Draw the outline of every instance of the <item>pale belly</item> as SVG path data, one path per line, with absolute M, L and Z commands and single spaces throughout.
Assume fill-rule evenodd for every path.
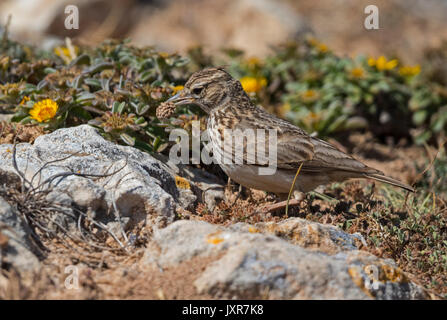
M 296 172 L 281 170 L 277 170 L 273 175 L 263 175 L 259 174 L 259 167 L 251 165 L 238 165 L 232 164 L 230 165 L 222 164 L 220 165 L 223 170 L 231 179 L 244 186 L 250 188 L 272 192 L 279 194 L 288 193 L 292 185 Z M 327 178 L 320 176 L 309 176 L 305 174 L 299 174 L 295 183 L 294 190 L 304 192 L 308 192 L 314 189 L 318 186 L 329 182 Z

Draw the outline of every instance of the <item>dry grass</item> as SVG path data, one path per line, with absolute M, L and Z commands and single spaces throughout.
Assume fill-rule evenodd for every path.
M 13 141 L 20 142 L 24 142 L 33 143 L 36 138 L 41 135 L 45 134 L 45 130 L 41 126 L 30 124 L 11 123 L 2 121 L 4 122 L 0 122 L 0 144 L 11 144 L 15 142 Z

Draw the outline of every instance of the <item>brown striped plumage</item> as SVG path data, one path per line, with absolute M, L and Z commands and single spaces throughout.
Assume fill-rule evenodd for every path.
M 234 79 L 222 68 L 208 68 L 193 74 L 187 82 L 181 93 L 171 100 L 177 104 L 197 104 L 208 114 L 208 128 L 214 150 L 226 157 L 235 157 L 234 148 L 232 156 L 224 151 L 222 139 L 224 129 L 240 130 L 251 129 L 272 129 L 277 131 L 277 150 L 276 173 L 272 175 L 259 175 L 257 170 L 258 166 L 265 166 L 264 159 L 257 159 L 255 164 L 220 164 L 223 170 L 235 181 L 245 186 L 277 193 L 281 195 L 288 193 L 297 169 L 302 162 L 303 164 L 300 174 L 295 186 L 296 191 L 306 192 L 311 191 L 319 185 L 351 178 L 369 178 L 394 185 L 410 191 L 414 191 L 412 187 L 391 178 L 384 176 L 382 172 L 368 166 L 339 150 L 334 146 L 320 139 L 309 136 L 306 132 L 294 125 L 273 115 L 254 105 L 243 89 L 239 81 Z M 251 154 L 248 142 L 244 140 L 244 159 Z

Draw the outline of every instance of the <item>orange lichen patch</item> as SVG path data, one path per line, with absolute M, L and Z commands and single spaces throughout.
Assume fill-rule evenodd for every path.
M 250 226 L 248 229 L 249 232 L 252 233 L 259 233 L 260 231 L 260 230 L 254 227 Z
M 305 242 L 307 246 L 319 247 L 322 243 L 321 231 L 319 227 L 314 228 L 313 226 L 309 224 L 304 229 L 304 234 L 300 234 L 305 236 L 300 238 L 300 240 Z M 295 234 L 294 239 L 298 240 L 297 238 L 297 234 Z
M 312 225 L 305 222 L 285 223 L 279 224 L 275 223 L 259 224 L 255 225 L 261 230 L 259 231 L 270 233 L 289 241 L 294 244 L 310 249 L 315 250 L 322 251 L 328 254 L 335 254 L 342 251 L 344 239 L 333 239 L 329 231 L 324 228 L 317 225 Z
M 389 281 L 394 282 L 405 283 L 409 282 L 408 278 L 406 276 L 400 268 L 396 268 L 385 264 L 380 266 L 380 270 L 382 271 L 380 274 L 380 281 Z
M 207 242 L 210 244 L 216 245 L 224 241 L 226 237 L 222 236 L 222 231 L 217 231 L 212 233 L 211 233 L 207 235 L 206 239 L 206 243 Z
M 389 281 L 397 283 L 405 283 L 409 282 L 409 281 L 405 274 L 398 268 L 393 267 L 389 265 L 383 264 L 381 265 L 366 265 L 361 268 L 358 266 L 348 268 L 348 272 L 352 279 L 354 283 L 366 293 L 370 296 L 373 296 L 370 288 L 366 287 L 365 281 L 370 281 L 371 284 L 375 282 L 385 283 Z M 365 273 L 366 277 L 362 277 L 362 271 Z
M 175 181 L 177 188 L 182 189 L 189 189 L 191 188 L 190 184 L 188 180 L 182 177 L 178 176 L 176 176 L 175 179 Z
M 206 241 L 211 244 L 214 244 L 215 245 L 220 243 L 224 241 L 224 239 L 219 237 L 210 237 L 209 239 L 208 237 Z
M 351 277 L 351 278 L 355 285 L 356 285 L 366 294 L 370 297 L 374 297 L 366 287 L 365 284 L 364 278 L 363 278 L 359 269 L 359 267 L 349 267 L 348 269 L 348 273 Z
M 0 248 L 6 248 L 7 245 L 9 240 L 9 237 L 0 232 Z
M 348 273 L 351 277 L 354 283 L 359 287 L 363 288 L 364 286 L 364 281 L 362 277 L 360 272 L 359 272 L 358 268 L 354 267 L 350 267 L 349 269 L 348 267 Z

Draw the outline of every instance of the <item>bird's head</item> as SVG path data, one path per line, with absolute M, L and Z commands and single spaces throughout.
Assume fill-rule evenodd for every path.
M 248 97 L 244 91 L 239 81 L 231 77 L 232 76 L 221 67 L 209 68 L 193 73 L 186 83 L 183 90 L 168 100 L 176 105 L 195 104 L 202 108 L 206 113 L 210 113 L 211 110 L 235 98 L 241 98 L 248 99 Z

